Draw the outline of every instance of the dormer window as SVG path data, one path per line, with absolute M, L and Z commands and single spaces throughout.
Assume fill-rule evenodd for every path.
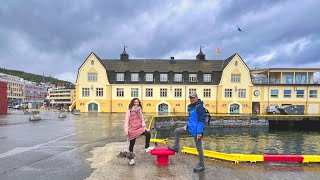
M 197 74 L 189 74 L 189 82 L 197 82 Z
M 160 82 L 167 82 L 168 80 L 168 74 L 160 74 Z
M 117 78 L 116 76 L 117 80 L 118 81 L 124 81 L 124 73 L 117 73 Z
M 131 81 L 139 81 L 139 74 L 137 73 L 132 73 L 131 76 Z
M 152 73 L 148 73 L 145 75 L 146 81 L 147 82 L 153 82 L 153 74 Z
M 203 82 L 211 82 L 211 74 L 204 74 L 203 77 Z

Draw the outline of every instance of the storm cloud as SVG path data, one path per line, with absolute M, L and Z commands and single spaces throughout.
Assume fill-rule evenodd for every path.
M 203 50 L 206 55 L 207 59 L 224 59 L 238 52 L 250 68 L 281 67 L 320 67 L 320 26 L 318 22 L 320 18 L 318 10 L 320 6 L 320 1 L 311 0 L 301 1 L 238 1 L 234 0 L 200 1 L 171 1 L 167 0 L 137 1 L 90 1 L 86 0 L 52 1 L 33 0 L 27 1 L 8 0 L 0 2 L 0 67 L 47 75 L 74 82 L 79 67 L 92 50 L 101 58 L 118 58 L 124 45 L 128 46 L 127 50 L 131 58 L 168 58 L 172 56 L 183 59 L 194 59 L 199 50 L 200 45 L 204 46 Z M 218 46 L 221 50 L 221 56 L 215 56 L 215 50 Z M 243 32 L 236 30 L 239 25 Z

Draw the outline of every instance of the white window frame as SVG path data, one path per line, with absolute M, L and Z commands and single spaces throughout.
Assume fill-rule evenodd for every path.
M 148 97 L 153 97 L 153 88 L 146 88 L 146 89 L 145 93 L 146 92 L 145 96 Z
M 82 88 L 82 97 L 89 97 L 90 95 L 90 88 Z
M 292 90 L 290 90 L 290 94 L 286 94 L 285 91 L 289 91 L 289 89 L 285 89 L 284 92 L 284 98 L 291 98 Z
M 103 88 L 96 88 L 96 96 L 99 97 L 103 97 Z
M 196 93 L 196 88 L 190 88 L 189 91 L 189 95 L 192 93 Z
M 131 81 L 134 82 L 138 82 L 139 80 L 139 74 L 137 73 L 131 73 Z
M 131 97 L 138 97 L 139 93 L 139 89 L 137 88 L 131 88 Z
M 312 98 L 317 98 L 317 93 L 319 91 L 315 90 L 309 90 L 309 97 Z M 315 91 L 316 93 L 311 93 L 311 91 Z
M 197 82 L 197 74 L 189 74 L 189 82 Z
M 299 98 L 304 98 L 304 90 L 297 90 L 296 93 L 296 97 Z M 298 94 L 298 91 L 303 91 L 303 94 Z
M 271 98 L 278 98 L 279 96 L 279 90 L 278 89 L 272 89 L 271 88 L 270 93 Z M 277 91 L 277 94 L 272 94 L 272 92 L 273 90 Z
M 225 96 L 223 97 L 228 98 L 232 98 L 232 89 L 227 89 L 229 88 L 225 89 Z
M 91 82 L 96 82 L 98 78 L 97 75 L 97 73 L 88 73 L 88 81 Z
M 203 77 L 203 82 L 211 82 L 211 74 L 204 74 Z
M 203 97 L 206 98 L 210 98 L 211 96 L 211 89 L 204 89 L 203 93 Z
M 167 88 L 160 88 L 160 97 L 167 97 Z
M 246 89 L 238 89 L 238 97 L 241 98 L 246 98 Z
M 117 75 L 116 79 L 117 77 L 117 81 L 124 81 L 124 73 L 117 73 L 116 77 Z
M 174 97 L 182 97 L 182 88 L 175 88 Z
M 168 74 L 160 74 L 160 82 L 167 82 L 168 80 Z
M 241 74 L 231 74 L 231 82 L 234 83 L 240 83 L 241 81 Z
M 177 82 L 182 82 L 182 74 L 175 74 L 174 77 L 174 81 Z
M 146 82 L 153 82 L 154 81 L 153 76 L 153 74 L 151 73 L 147 73 L 146 72 L 145 77 Z
M 117 92 L 116 93 L 117 97 L 124 97 L 124 88 L 117 88 L 116 90 Z

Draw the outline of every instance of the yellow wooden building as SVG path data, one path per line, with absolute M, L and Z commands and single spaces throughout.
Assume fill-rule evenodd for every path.
M 259 69 L 250 70 L 239 54 L 235 54 L 224 60 L 207 60 L 201 49 L 195 59 L 191 60 L 176 59 L 172 57 L 169 59 L 129 59 L 129 56 L 124 49 L 119 59 L 100 59 L 95 53 L 91 53 L 85 60 L 83 64 L 79 67 L 76 84 L 76 108 L 82 112 L 125 112 L 131 99 L 137 96 L 142 102 L 144 112 L 169 113 L 183 113 L 187 112 L 188 98 L 190 92 L 196 92 L 200 99 L 204 101 L 204 106 L 212 113 L 234 113 L 249 114 L 256 113 L 265 114 L 267 106 L 274 105 L 280 105 L 288 104 L 305 106 L 305 113 L 310 114 L 318 114 L 320 111 L 320 101 L 318 95 L 320 88 L 320 84 L 314 81 L 314 73 L 320 72 L 320 68 L 281 68 Z

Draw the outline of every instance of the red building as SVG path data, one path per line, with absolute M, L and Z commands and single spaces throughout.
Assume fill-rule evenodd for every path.
M 7 114 L 7 83 L 5 82 L 0 82 L 0 114 Z

